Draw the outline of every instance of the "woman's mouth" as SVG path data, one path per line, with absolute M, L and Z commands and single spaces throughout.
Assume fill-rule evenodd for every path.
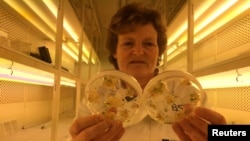
M 137 60 L 135 61 L 131 61 L 130 64 L 146 64 L 144 63 L 146 62 Z

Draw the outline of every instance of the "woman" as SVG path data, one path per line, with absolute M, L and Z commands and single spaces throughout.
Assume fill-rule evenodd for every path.
M 133 3 L 123 7 L 112 17 L 108 32 L 107 49 L 110 53 L 109 60 L 114 66 L 117 69 L 130 75 L 134 76 L 141 86 L 143 89 L 151 78 L 158 74 L 157 66 L 159 65 L 160 57 L 164 52 L 166 45 L 166 29 L 159 13 L 155 10 L 147 8 L 140 4 Z M 148 117 L 137 123 L 128 127 L 124 128 L 121 122 L 117 121 L 113 122 L 98 115 L 86 115 L 87 111 L 83 104 L 79 112 L 86 111 L 84 116 L 81 115 L 75 120 L 70 129 L 73 141 L 130 141 L 138 140 L 147 141 L 160 141 L 171 138 L 175 138 L 174 133 L 178 136 L 179 140 L 184 141 L 203 141 L 207 140 L 207 128 L 208 124 L 225 124 L 226 122 L 225 118 L 220 114 L 205 108 L 200 107 L 196 108 L 192 114 L 180 121 L 175 123 L 171 126 L 160 124 Z

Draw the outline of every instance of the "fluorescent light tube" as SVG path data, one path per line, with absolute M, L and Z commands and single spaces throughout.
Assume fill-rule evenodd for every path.
M 209 75 L 200 77 L 197 78 L 199 82 L 200 82 L 204 89 L 220 88 L 237 87 L 250 86 L 250 67 L 243 67 L 245 68 L 240 68 L 235 70 L 231 70 L 229 71 L 218 73 Z
M 28 83 L 42 85 L 54 86 L 54 74 L 44 71 L 27 66 L 2 58 L 0 58 L 0 63 L 1 61 L 0 68 L 0 79 L 3 80 L 13 81 L 17 82 Z M 62 85 L 70 86 L 75 87 L 75 81 L 64 77 L 62 77 L 61 82 Z

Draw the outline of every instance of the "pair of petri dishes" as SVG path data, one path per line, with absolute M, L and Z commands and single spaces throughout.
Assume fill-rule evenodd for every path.
M 84 100 L 89 110 L 94 114 L 100 114 L 106 117 L 114 120 L 118 120 L 122 121 L 124 126 L 129 126 L 139 122 L 148 115 L 153 119 L 161 123 L 166 124 L 171 124 L 180 120 L 191 113 L 193 109 L 197 106 L 203 106 L 205 102 L 206 98 L 206 94 L 198 80 L 192 75 L 186 72 L 177 70 L 170 70 L 159 74 L 149 81 L 143 91 L 140 86 L 134 77 L 120 71 L 116 70 L 107 70 L 99 73 L 89 80 L 85 88 L 85 93 Z

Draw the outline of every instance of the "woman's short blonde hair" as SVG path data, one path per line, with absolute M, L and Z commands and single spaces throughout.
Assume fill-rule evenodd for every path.
M 124 33 L 132 31 L 139 25 L 144 25 L 150 23 L 151 23 L 157 32 L 157 41 L 159 49 L 159 58 L 157 66 L 158 64 L 159 66 L 160 57 L 163 53 L 165 50 L 167 42 L 166 27 L 165 23 L 162 18 L 161 14 L 156 10 L 149 8 L 148 8 L 141 3 L 132 3 L 126 5 L 118 10 L 114 15 L 111 20 L 108 30 L 108 34 L 107 38 L 106 47 L 109 53 L 109 62 L 113 64 L 113 65 L 116 69 L 120 69 L 118 67 L 117 60 L 113 56 L 116 52 L 117 45 L 118 39 L 118 35 Z

